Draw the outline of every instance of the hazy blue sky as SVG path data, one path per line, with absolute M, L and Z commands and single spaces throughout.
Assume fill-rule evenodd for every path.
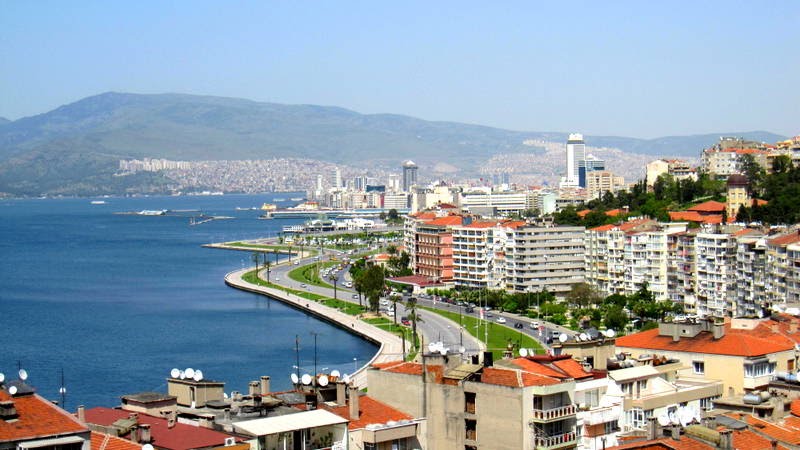
M 87 96 L 109 91 L 148 93 L 176 92 L 238 97 L 271 102 L 337 105 L 365 113 L 385 112 L 406 114 L 426 119 L 468 122 L 519 130 L 564 131 L 644 137 L 761 129 L 786 134 L 800 134 L 800 1 L 698 2 L 510 2 L 380 1 L 282 2 L 50 1 L 0 1 L 0 115 L 12 119 L 41 113 Z

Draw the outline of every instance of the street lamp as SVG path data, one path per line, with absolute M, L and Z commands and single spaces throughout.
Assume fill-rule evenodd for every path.
M 353 358 L 354 368 L 354 374 L 357 370 L 357 358 L 355 357 Z

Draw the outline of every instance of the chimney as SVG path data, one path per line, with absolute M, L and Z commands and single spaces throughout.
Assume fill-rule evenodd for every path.
M 677 342 L 680 341 L 680 325 L 673 322 L 672 327 L 672 338 L 673 342 Z
M 259 391 L 259 382 L 257 381 L 251 381 L 250 383 L 249 381 L 248 391 L 248 395 L 251 396 L 258 393 Z
M 79 405 L 77 409 L 77 417 L 80 422 L 85 423 L 86 423 L 85 412 L 85 406 L 83 405 Z
M 357 387 L 351 386 L 349 388 L 349 406 L 350 420 L 358 420 L 360 415 L 359 402 L 359 391 Z
M 177 415 L 176 411 L 170 411 L 168 416 L 167 419 L 167 425 L 169 429 L 175 428 L 174 427 L 177 421 L 176 415 L 177 417 Z
M 776 450 L 777 449 L 778 441 L 776 440 L 771 440 L 770 442 L 772 450 Z
M 139 443 L 140 441 L 139 437 L 140 431 L 140 430 L 138 426 L 133 426 L 130 431 L 129 437 L 128 439 L 134 443 Z
M 270 393 L 270 377 L 268 376 L 261 376 L 260 379 L 261 394 L 262 396 L 267 395 Z
M 230 408 L 225 408 L 223 411 L 223 419 L 224 421 L 229 423 L 231 420 L 231 412 Z
M 719 432 L 720 436 L 720 440 L 719 447 L 720 450 L 733 450 L 733 441 L 732 430 L 727 429 Z
M 659 425 L 656 417 L 649 417 L 647 427 L 647 440 L 654 440 L 658 438 L 659 432 Z
M 336 401 L 337 405 L 342 406 L 346 406 L 346 391 L 347 385 L 341 381 L 337 381 L 336 386 Z
M 6 421 L 16 419 L 18 415 L 13 401 L 0 401 L 0 419 Z
M 150 424 L 139 424 L 139 443 L 146 444 L 151 442 L 151 435 Z
M 492 352 L 483 352 L 483 357 L 484 355 L 483 362 L 483 366 L 486 367 L 492 367 L 493 365 L 493 356 Z
M 671 436 L 673 440 L 680 441 L 681 437 L 681 427 L 677 425 L 673 425 L 671 429 Z
M 724 330 L 724 323 L 720 322 L 714 322 L 713 327 L 713 336 L 714 340 L 716 340 L 721 339 L 724 335 L 725 331 Z

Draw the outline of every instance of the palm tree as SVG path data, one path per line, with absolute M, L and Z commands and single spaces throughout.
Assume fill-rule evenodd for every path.
M 271 282 L 270 281 L 270 274 L 271 262 L 265 253 L 264 258 L 264 264 L 266 268 L 267 278 L 267 283 Z
M 401 300 L 403 298 L 398 294 L 392 294 L 391 297 L 392 304 L 393 306 L 394 316 L 393 320 L 395 325 L 397 324 L 397 307 L 396 309 L 397 302 Z
M 257 278 L 259 268 L 260 258 L 259 252 L 253 252 L 252 257 L 253 262 L 254 260 L 255 266 L 256 276 Z
M 415 297 L 410 297 L 406 304 L 407 315 L 407 319 L 411 322 L 412 326 L 412 345 L 415 349 L 417 346 L 417 322 L 421 322 L 423 321 L 420 315 L 416 311 L 417 302 Z
M 334 296 L 335 300 L 338 299 L 337 294 L 337 286 L 338 278 L 336 274 L 335 273 L 331 273 L 328 277 L 329 281 L 333 282 L 334 290 Z

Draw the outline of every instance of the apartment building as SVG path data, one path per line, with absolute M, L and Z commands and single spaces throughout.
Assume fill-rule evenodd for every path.
M 540 292 L 546 290 L 558 296 L 566 294 L 573 285 L 584 281 L 585 228 L 574 226 L 547 226 L 543 227 L 530 224 L 504 227 L 508 234 L 505 251 L 505 289 L 515 292 Z
M 521 221 L 482 221 L 471 223 L 467 225 L 453 227 L 453 243 L 454 279 L 456 286 L 475 288 L 505 289 L 505 257 L 507 237 L 507 229 L 526 224 Z
M 613 172 L 605 170 L 586 172 L 586 190 L 590 198 L 599 198 L 607 192 L 616 193 L 616 192 L 625 188 L 625 181 L 624 177 L 616 175 Z
M 797 279 L 791 279 L 796 273 L 795 267 L 790 269 L 789 246 L 800 244 L 800 230 L 797 230 L 776 236 L 767 240 L 766 257 L 766 269 L 765 288 L 767 295 L 765 301 L 765 306 L 769 308 L 786 305 L 789 298 L 789 287 L 791 284 L 793 298 L 797 296 Z
M 475 450 L 482 447 L 500 450 L 540 449 L 544 450 L 573 449 L 577 447 L 576 418 L 577 408 L 574 401 L 575 380 L 539 374 L 519 369 L 504 368 L 494 365 L 489 354 L 483 365 L 463 363 L 460 355 L 424 355 L 422 363 L 400 362 L 377 364 L 368 372 L 368 383 L 371 397 L 415 417 L 426 417 L 426 426 L 423 432 L 428 448 L 440 450 Z
M 725 323 L 720 321 L 687 318 L 686 320 L 660 323 L 658 328 L 616 338 L 617 351 L 628 354 L 633 360 L 656 352 L 671 360 L 681 361 L 683 368 L 678 371 L 679 375 L 697 378 L 704 381 L 721 380 L 725 390 L 724 395 L 730 397 L 766 388 L 776 371 L 788 371 L 796 368 L 795 342 L 777 328 L 761 321 L 749 321 L 738 319 Z
M 696 231 L 687 230 L 686 232 L 673 233 L 667 236 L 669 253 L 668 258 L 667 288 L 670 301 L 682 304 L 686 313 L 696 313 L 696 265 L 695 244 Z
M 453 240 L 452 231 L 453 227 L 461 225 L 468 219 L 460 215 L 439 215 L 434 212 L 423 212 L 415 215 L 411 215 L 406 219 L 404 231 L 404 243 L 410 258 L 410 265 L 415 274 L 420 275 L 439 282 L 447 283 L 452 281 L 454 273 L 453 260 Z
M 736 237 L 732 234 L 720 232 L 701 232 L 696 235 L 695 242 L 695 257 L 697 294 L 696 311 L 698 315 L 720 317 L 732 315 L 736 309 L 734 304 L 735 292 L 735 285 Z
M 761 232 L 745 229 L 746 233 L 742 233 L 737 236 L 735 264 L 735 317 L 764 317 L 768 312 L 763 308 L 766 303 L 766 280 L 767 276 L 766 267 L 766 239 Z
M 471 212 L 475 212 L 480 210 L 491 209 L 498 215 L 519 214 L 527 210 L 536 208 L 537 204 L 537 195 L 532 191 L 494 192 L 489 188 L 471 190 L 462 193 L 459 201 L 461 206 L 466 210 Z
M 651 162 L 646 165 L 646 183 L 648 188 L 652 188 L 659 176 L 667 174 L 677 180 L 688 179 L 697 179 L 697 174 L 695 169 L 687 162 L 683 160 L 672 159 L 672 160 L 659 159 Z

